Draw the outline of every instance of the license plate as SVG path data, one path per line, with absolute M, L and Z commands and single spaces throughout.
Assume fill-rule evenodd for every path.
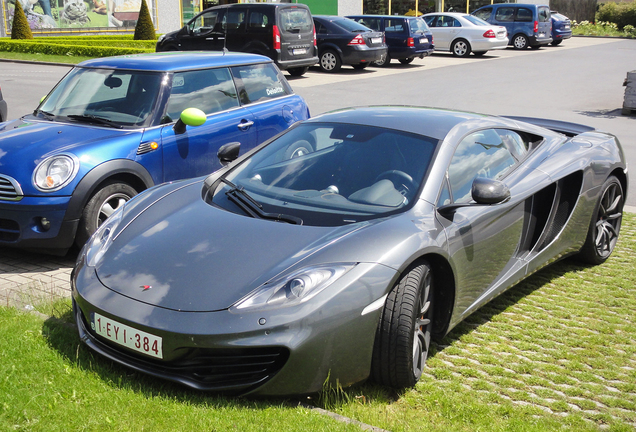
M 380 43 L 382 42 L 382 38 L 378 37 L 373 37 L 375 38 L 371 38 L 371 43 L 376 44 Z
M 545 37 L 545 33 L 540 33 L 539 36 L 541 38 Z
M 162 338 L 120 323 L 94 312 L 92 317 L 91 328 L 99 335 L 118 344 L 153 357 L 162 359 Z
M 420 38 L 420 44 L 428 43 L 428 39 L 426 38 Z
M 570 29 L 570 25 L 564 25 L 565 30 L 566 29 Z
M 292 52 L 293 55 L 299 55 L 306 54 L 306 49 L 302 48 L 304 49 L 293 49 Z

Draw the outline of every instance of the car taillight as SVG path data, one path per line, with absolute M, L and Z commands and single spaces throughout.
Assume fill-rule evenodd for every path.
M 409 37 L 407 41 L 407 45 L 410 47 L 414 47 L 415 46 L 414 39 L 415 38 Z
M 491 29 L 487 31 L 483 34 L 483 37 L 488 38 L 496 38 L 496 36 L 495 32 Z
M 538 21 L 534 21 L 534 31 L 535 33 L 538 32 Z
M 281 49 L 281 42 L 280 33 L 278 28 L 277 25 L 273 25 L 273 48 L 277 50 Z
M 315 27 L 314 26 L 313 35 L 314 47 L 317 47 L 317 40 Z
M 359 34 L 353 38 L 348 44 L 349 46 L 356 45 L 365 45 L 365 41 L 364 40 L 360 34 Z

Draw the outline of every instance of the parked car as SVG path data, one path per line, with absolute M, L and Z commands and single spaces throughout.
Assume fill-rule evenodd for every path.
M 384 33 L 370 29 L 355 21 L 347 18 L 335 16 L 313 16 L 314 24 L 316 29 L 319 63 L 320 68 L 326 72 L 337 72 L 343 65 L 351 65 L 356 69 L 363 69 L 373 62 L 382 60 L 386 56 L 388 49 L 384 41 Z
M 600 264 L 611 255 L 619 235 L 628 182 L 626 160 L 616 137 L 585 126 L 538 119 L 506 118 L 424 108 L 384 106 L 341 110 L 304 121 L 207 177 L 170 183 L 142 193 L 118 209 L 98 230 L 81 252 L 71 278 L 73 309 L 81 340 L 101 355 L 136 370 L 203 390 L 271 395 L 305 394 L 320 391 L 325 383 L 346 386 L 367 379 L 398 389 L 412 386 L 420 379 L 432 337 L 442 337 L 479 307 L 549 263 L 573 253 L 586 262 Z M 311 151 L 289 160 L 290 148 L 309 147 Z
M 0 164 L 0 246 L 62 254 L 75 243 L 80 247 L 112 212 L 139 192 L 159 183 L 207 174 L 221 167 L 216 155 L 225 145 L 244 152 L 284 130 L 295 122 L 309 118 L 309 111 L 303 99 L 296 95 L 273 62 L 267 57 L 247 54 L 197 53 L 168 53 L 123 56 L 90 60 L 80 63 L 63 78 L 32 114 L 0 125 L 0 149 L 4 163 Z
M 508 40 L 506 28 L 502 26 L 494 26 L 474 16 L 463 13 L 433 13 L 422 16 L 433 34 L 435 42 L 435 49 L 439 51 L 449 51 L 456 57 L 467 57 L 472 53 L 477 56 L 483 56 L 488 50 L 505 49 L 508 44 Z
M 552 35 L 552 45 L 556 46 L 563 42 L 563 40 L 568 39 L 572 37 L 571 22 L 568 17 L 555 11 L 551 11 Z
M 552 42 L 551 18 L 549 6 L 545 5 L 529 4 L 500 3 L 481 7 L 471 14 L 491 24 L 506 27 L 509 39 L 509 44 L 516 49 L 525 49 L 529 46 L 535 50 Z
M 8 113 L 8 109 L 6 101 L 4 100 L 2 95 L 1 88 L 0 89 L 0 122 L 3 122 L 7 120 Z
M 310 9 L 305 4 L 269 3 L 267 4 L 234 4 L 213 7 L 205 10 L 190 20 L 182 29 L 160 36 L 157 42 L 156 51 L 199 50 L 227 50 L 265 55 L 274 60 L 281 70 L 285 70 L 293 76 L 303 75 L 309 67 L 317 63 L 316 36 Z
M 410 64 L 416 57 L 422 58 L 431 54 L 434 50 L 434 43 L 433 36 L 425 22 L 421 17 L 394 16 L 372 15 L 359 15 L 346 17 L 354 20 L 367 27 L 379 32 L 384 32 L 385 36 L 385 40 L 388 47 L 388 53 L 385 58 L 373 63 L 378 66 L 385 66 L 389 64 L 392 59 L 397 59 L 403 64 Z

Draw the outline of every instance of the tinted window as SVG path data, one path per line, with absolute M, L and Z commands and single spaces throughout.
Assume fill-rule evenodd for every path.
M 254 11 L 250 11 L 248 22 L 248 27 L 250 30 L 250 32 L 263 32 L 263 33 L 268 31 L 268 27 L 271 27 L 271 22 L 268 16 L 264 13 Z
M 454 17 L 448 16 L 440 16 L 437 22 L 437 27 L 461 27 L 461 23 L 456 19 Z
M 205 12 L 197 17 L 192 21 L 188 24 L 191 31 L 196 34 L 208 32 L 213 30 L 215 26 L 218 22 L 218 17 L 222 14 L 218 11 L 208 11 L 210 12 Z
M 400 19 L 395 19 L 391 18 L 385 20 L 385 32 L 390 33 L 400 33 L 405 31 L 405 24 L 404 19 L 398 18 Z
M 365 32 L 370 30 L 370 29 L 359 23 L 355 21 L 348 19 L 341 19 L 332 21 L 332 23 L 348 31 L 353 32 Z
M 234 107 L 239 105 L 235 87 L 228 69 L 224 68 L 193 71 L 175 73 L 173 76 L 171 93 L 166 114 L 168 118 L 164 118 L 164 122 L 174 121 L 178 119 L 182 111 L 187 108 L 197 108 L 201 110 L 207 115 Z
M 247 13 L 247 9 L 229 8 L 223 20 L 223 29 L 231 31 L 239 30 L 239 28 L 245 28 L 244 24 Z
M 529 22 L 533 21 L 533 14 L 531 10 L 526 8 L 518 8 L 517 12 L 516 21 L 521 22 Z
M 315 26 L 315 30 L 317 34 L 327 34 L 329 33 L 327 29 L 324 25 L 317 21 L 314 21 Z
M 381 19 L 377 18 L 367 17 L 363 18 L 362 18 L 355 20 L 358 22 L 363 25 L 376 31 L 382 31 L 381 26 Z
M 495 16 L 495 20 L 502 22 L 511 22 L 515 19 L 514 18 L 515 9 L 511 7 L 502 7 L 498 9 L 497 10 Z
M 454 202 L 463 203 L 472 201 L 471 190 L 473 180 L 477 177 L 483 177 L 493 179 L 499 179 L 515 164 L 515 160 L 500 136 L 495 130 L 490 129 L 473 133 L 462 140 L 453 157 L 448 172 L 449 179 Z
M 485 8 L 478 11 L 476 11 L 474 15 L 479 18 L 484 20 L 488 20 L 490 17 L 492 13 L 492 9 L 490 6 L 489 8 Z
M 421 18 L 414 18 L 416 19 L 412 19 L 408 20 L 409 26 L 412 33 L 424 33 L 429 31 L 429 29 L 425 21 Z
M 424 17 L 425 22 L 426 22 L 429 27 L 435 27 L 434 20 L 438 17 L 435 15 L 431 16 Z
M 275 98 L 284 96 L 291 93 L 290 88 L 276 67 L 271 64 L 264 64 L 241 66 L 231 68 L 232 72 L 240 89 L 240 99 L 242 104 L 247 104 Z
M 538 13 L 539 21 L 542 22 L 546 22 L 550 20 L 551 16 L 549 9 L 550 8 L 543 7 L 539 7 L 538 9 Z
M 280 22 L 282 31 L 288 33 L 303 33 L 312 31 L 313 27 L 313 23 L 309 11 L 303 8 L 297 8 L 284 8 L 280 9 Z

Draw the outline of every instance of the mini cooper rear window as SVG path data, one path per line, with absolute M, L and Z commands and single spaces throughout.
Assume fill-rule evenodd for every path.
M 278 70 L 272 63 L 266 64 L 250 65 L 233 67 L 232 72 L 239 88 L 239 94 L 242 105 L 277 98 L 291 94 L 291 89 L 286 82 Z

